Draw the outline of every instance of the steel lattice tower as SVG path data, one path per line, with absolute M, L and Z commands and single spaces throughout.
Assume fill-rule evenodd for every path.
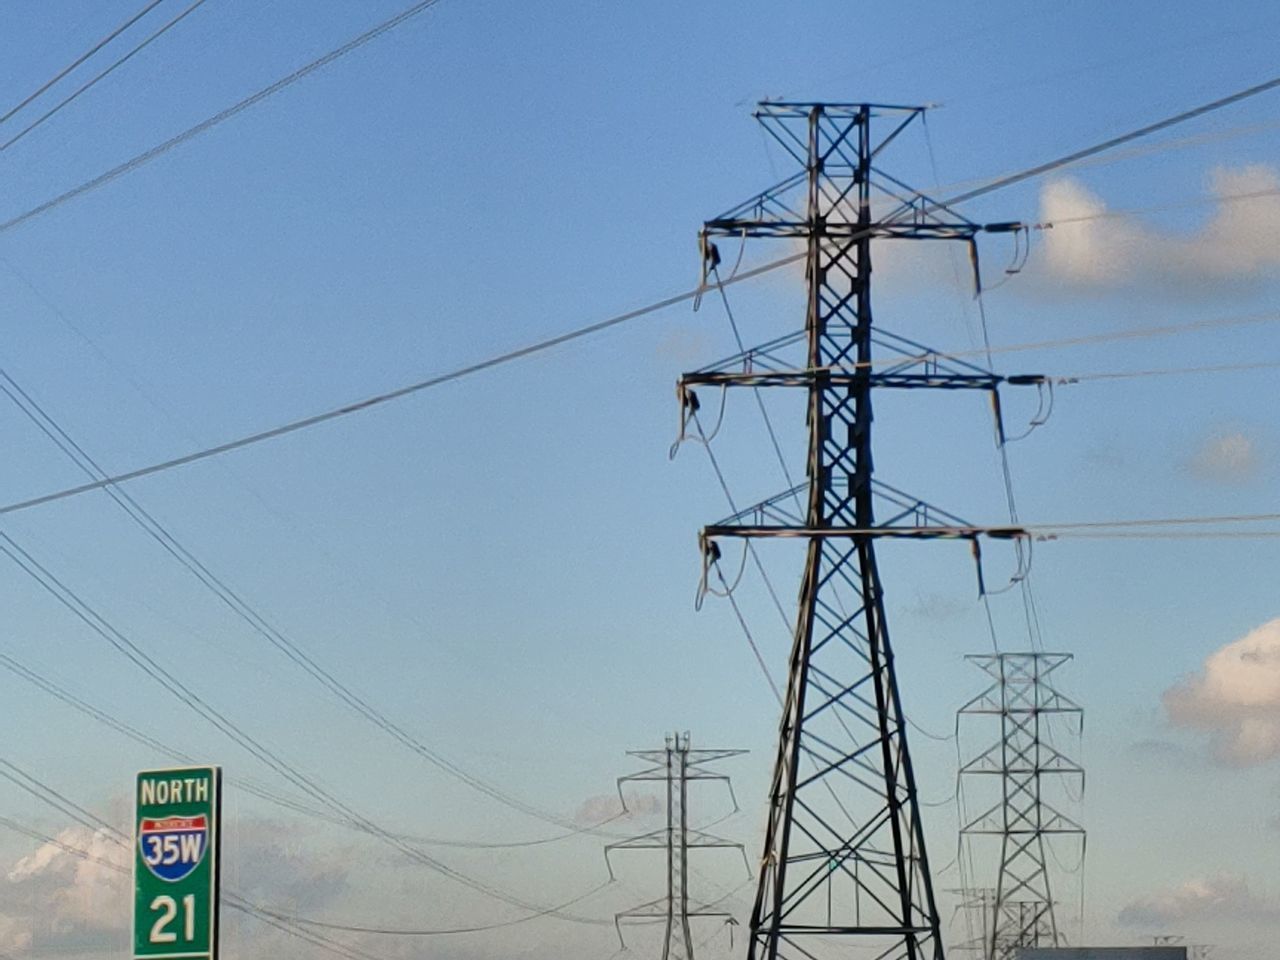
M 665 932 L 662 960 L 694 960 L 689 919 L 719 917 L 732 920 L 731 914 L 702 905 L 691 905 L 688 887 L 688 851 L 697 848 L 730 848 L 742 851 L 741 845 L 690 827 L 688 821 L 688 786 L 690 782 L 712 780 L 725 782 L 733 799 L 729 777 L 706 768 L 707 764 L 742 754 L 744 750 L 691 749 L 689 732 L 668 735 L 663 749 L 627 753 L 653 765 L 649 768 L 617 779 L 619 795 L 625 809 L 626 802 L 622 789 L 623 783 L 638 781 L 664 781 L 666 786 L 666 827 L 604 847 L 611 880 L 614 876 L 609 854 L 615 850 L 664 849 L 667 857 L 666 896 L 614 916 L 620 942 L 625 949 L 621 928 L 622 920 L 665 919 Z M 739 808 L 734 798 L 734 812 Z
M 718 556 L 715 539 L 728 536 L 804 538 L 807 546 L 774 771 L 762 867 L 750 927 L 749 958 L 814 957 L 822 939 L 840 938 L 878 960 L 940 960 L 943 949 L 874 546 L 879 537 L 938 537 L 936 523 L 974 528 L 872 478 L 872 389 L 880 388 L 996 389 L 1005 380 L 970 364 L 944 362 L 919 344 L 872 327 L 871 246 L 878 239 L 952 239 L 972 244 L 978 231 L 1012 229 L 1012 224 L 978 225 L 881 170 L 881 154 L 924 109 L 862 104 L 765 102 L 754 115 L 802 169 L 703 227 L 704 263 L 713 268 L 719 259 L 711 238 L 785 238 L 804 242 L 807 295 L 804 329 L 680 378 L 680 395 L 687 423 L 698 405 L 689 392 L 698 385 L 796 388 L 807 392 L 807 482 L 703 530 L 704 564 Z M 882 368 L 871 366 L 876 345 L 898 358 Z M 877 523 L 873 498 L 891 505 L 889 520 Z
M 1057 835 L 1084 835 L 1084 829 L 1052 806 L 1049 783 L 1051 778 L 1078 778 L 1083 788 L 1083 769 L 1050 743 L 1050 726 L 1055 715 L 1068 715 L 1083 725 L 1083 709 L 1055 688 L 1050 675 L 1071 659 L 1071 654 L 1039 652 L 974 655 L 967 657 L 990 677 L 988 688 L 960 709 L 959 715 L 988 715 L 1000 717 L 1001 737 L 960 769 L 961 777 L 999 777 L 1000 799 L 962 827 L 962 836 L 999 836 L 1001 845 L 995 895 L 983 924 L 988 939 L 984 955 L 992 960 L 1007 960 L 1020 947 L 1056 947 L 1066 943 L 1057 925 L 1045 841 Z
M 978 917 L 978 924 L 969 930 L 970 935 L 968 939 L 951 945 L 950 949 L 953 953 L 958 952 L 974 953 L 983 958 L 987 958 L 990 948 L 990 921 L 994 914 L 992 907 L 995 901 L 996 892 L 994 888 L 977 887 L 953 889 L 947 892 L 958 895 L 960 899 L 956 909 L 957 914 L 964 913 L 971 922 L 974 917 Z

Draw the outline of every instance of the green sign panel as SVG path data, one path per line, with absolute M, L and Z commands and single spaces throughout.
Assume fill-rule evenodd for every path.
M 137 777 L 134 873 L 133 954 L 135 960 L 170 958 L 189 960 L 218 960 L 218 928 L 221 770 L 217 767 L 192 767 L 140 772 Z

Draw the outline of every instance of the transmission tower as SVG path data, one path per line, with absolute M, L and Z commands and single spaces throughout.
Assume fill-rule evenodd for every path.
M 999 777 L 1000 795 L 993 805 L 961 827 L 962 837 L 991 836 L 1000 837 L 1000 855 L 995 894 L 983 926 L 988 939 L 984 955 L 991 960 L 1007 960 L 1018 947 L 1058 947 L 1066 943 L 1057 923 L 1046 848 L 1055 836 L 1072 835 L 1083 839 L 1084 829 L 1053 807 L 1051 782 L 1056 778 L 1077 778 L 1083 790 L 1084 770 L 1051 744 L 1051 725 L 1057 715 L 1067 715 L 1083 730 L 1083 709 L 1055 688 L 1050 675 L 1072 658 L 1070 654 L 1040 652 L 973 655 L 967 658 L 987 674 L 990 682 L 984 691 L 960 709 L 959 716 L 984 715 L 1000 717 L 1000 738 L 960 768 L 961 777 Z
M 971 888 L 952 889 L 947 892 L 959 896 L 956 913 L 962 913 L 972 922 L 973 917 L 978 919 L 977 925 L 969 927 L 967 939 L 951 945 L 950 949 L 954 952 L 962 952 L 975 954 L 985 960 L 988 954 L 990 945 L 989 927 L 992 916 L 996 893 L 994 888 Z
M 977 536 L 961 520 L 872 478 L 872 390 L 878 388 L 995 389 L 1006 380 L 974 365 L 945 361 L 915 342 L 872 326 L 871 247 L 879 239 L 945 239 L 972 244 L 979 231 L 1012 232 L 1017 224 L 976 224 L 881 169 L 883 152 L 923 112 L 923 108 L 857 104 L 765 102 L 754 115 L 801 167 L 792 175 L 703 226 L 704 270 L 719 283 L 714 238 L 775 238 L 803 242 L 807 292 L 804 328 L 681 378 L 680 392 L 686 425 L 694 420 L 698 385 L 796 388 L 807 392 L 807 482 L 703 529 L 704 566 L 716 562 L 718 537 L 802 538 L 807 546 L 774 771 L 762 867 L 750 925 L 749 958 L 815 957 L 835 938 L 880 960 L 936 960 L 944 954 L 874 547 L 880 537 Z M 873 370 L 873 348 L 883 349 L 894 358 Z M 876 522 L 875 500 L 889 504 L 889 520 Z
M 730 792 L 734 813 L 739 809 L 728 776 L 707 769 L 708 764 L 745 753 L 741 750 L 691 749 L 689 732 L 667 735 L 663 749 L 627 752 L 653 766 L 617 779 L 618 791 L 625 810 L 624 783 L 639 781 L 664 781 L 666 786 L 666 827 L 604 847 L 611 880 L 614 876 L 610 854 L 617 850 L 664 849 L 667 857 L 666 896 L 614 915 L 620 943 L 625 948 L 621 925 L 624 920 L 666 920 L 662 960 L 693 960 L 693 943 L 690 931 L 690 918 L 720 917 L 732 923 L 732 915 L 704 904 L 691 905 L 688 887 L 688 851 L 697 848 L 732 848 L 740 851 L 746 864 L 745 852 L 741 845 L 688 826 L 688 786 L 691 781 L 723 781 Z

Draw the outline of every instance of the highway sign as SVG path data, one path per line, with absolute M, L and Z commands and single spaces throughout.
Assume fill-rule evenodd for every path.
M 133 934 L 134 960 L 218 960 L 218 929 L 221 769 L 214 766 L 142 771 L 136 779 Z

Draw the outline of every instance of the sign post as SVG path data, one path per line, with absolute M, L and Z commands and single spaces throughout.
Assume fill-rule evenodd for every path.
M 137 774 L 134 868 L 133 951 L 134 960 L 218 960 L 220 857 L 221 768 L 214 766 L 149 770 Z

